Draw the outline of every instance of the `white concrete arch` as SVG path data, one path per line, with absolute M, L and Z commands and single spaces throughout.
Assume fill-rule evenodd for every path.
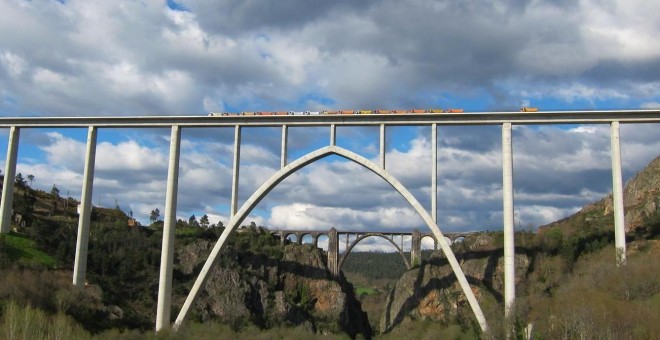
M 362 235 L 356 238 L 350 245 L 339 261 L 338 267 L 340 271 L 342 267 L 345 260 L 355 246 L 360 242 L 365 239 L 369 237 L 380 237 L 390 242 L 396 249 L 402 258 L 407 270 L 411 268 L 410 261 L 407 259 L 402 248 L 398 245 L 394 241 L 383 234 L 377 233 L 367 233 L 369 234 Z
M 282 168 L 267 180 L 241 207 L 232 217 L 211 252 L 192 288 L 174 324 L 176 330 L 184 320 L 191 306 L 208 277 L 209 272 L 216 264 L 219 252 L 230 234 L 247 216 L 250 212 L 260 201 L 264 197 L 283 180 L 303 167 L 319 159 L 332 155 L 337 155 L 357 163 L 370 170 L 390 184 L 393 188 L 399 192 L 421 217 L 434 234 L 451 266 L 481 328 L 485 332 L 488 328 L 484 315 L 464 274 L 449 245 L 431 216 L 405 187 L 382 167 L 355 153 L 334 145 L 330 145 L 319 149 L 301 157 Z

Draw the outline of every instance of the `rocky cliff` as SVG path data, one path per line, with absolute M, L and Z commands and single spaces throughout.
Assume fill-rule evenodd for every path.
M 624 189 L 625 233 L 637 232 L 642 226 L 647 226 L 653 221 L 660 220 L 660 157 L 657 158 L 625 183 Z M 561 228 L 569 234 L 576 232 L 578 228 L 594 228 L 612 230 L 613 226 L 613 204 L 611 194 L 601 200 L 586 206 L 576 214 L 561 220 L 539 228 L 540 233 L 552 228 Z
M 359 301 L 355 298 L 352 286 L 343 278 L 336 280 L 330 277 L 322 251 L 316 248 L 306 245 L 291 244 L 286 246 L 282 258 L 278 259 L 261 254 L 254 254 L 231 251 L 224 257 L 220 259 L 220 263 L 212 272 L 203 291 L 196 302 L 192 318 L 200 321 L 219 320 L 239 328 L 248 322 L 267 329 L 275 326 L 302 327 L 316 333 L 345 332 L 352 337 L 361 334 L 368 339 L 372 334 L 366 314 L 361 309 Z M 182 275 L 192 277 L 203 264 L 212 246 L 212 242 L 200 240 L 181 248 L 178 255 L 178 267 Z M 186 297 L 180 296 L 181 302 Z
M 383 314 L 380 321 L 380 332 L 388 332 L 395 328 L 415 320 L 431 320 L 445 323 L 468 322 L 474 318 L 466 297 L 461 289 L 451 268 L 441 252 L 435 252 L 428 261 L 423 262 L 421 266 L 409 270 L 402 276 L 388 296 Z M 475 248 L 471 251 L 457 254 L 459 261 L 477 299 L 481 305 L 492 305 L 503 302 L 503 258 L 501 249 L 475 250 L 485 242 L 491 245 L 497 241 L 486 239 L 494 237 L 484 233 L 474 240 L 474 244 L 464 245 L 466 249 Z M 515 258 L 516 277 L 517 283 L 525 277 L 530 267 L 531 260 L 526 254 L 518 253 Z

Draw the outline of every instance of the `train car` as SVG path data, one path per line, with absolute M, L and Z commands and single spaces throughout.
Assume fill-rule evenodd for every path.
M 441 109 L 429 109 L 425 111 L 427 112 L 425 113 L 442 113 L 445 111 Z
M 464 111 L 463 109 L 459 109 L 449 108 L 451 109 L 447 109 L 443 112 L 448 113 L 463 113 Z
M 305 114 L 308 115 L 318 115 L 321 113 L 318 111 L 305 111 Z
M 255 112 L 248 111 L 244 111 L 240 113 L 241 115 L 250 116 L 254 116 L 255 114 Z
M 278 111 L 273 113 L 276 115 L 288 115 L 288 112 L 284 111 Z
M 353 110 L 341 110 L 337 111 L 337 114 L 354 114 L 355 111 Z
M 390 110 L 390 113 L 393 114 L 406 114 L 409 112 L 406 110 Z
M 321 112 L 321 114 L 328 115 L 332 115 L 337 114 L 337 111 L 329 111 L 325 110 Z
M 210 117 L 216 117 L 226 115 L 225 113 L 209 112 L 208 115 Z
M 377 110 L 373 110 L 373 114 L 390 114 L 391 112 L 390 110 L 386 110 L 376 109 Z
M 359 114 L 372 114 L 372 110 L 357 110 L 356 113 Z
M 412 109 L 408 111 L 408 113 L 419 114 L 424 113 L 427 111 L 423 109 Z
M 538 108 L 534 107 L 521 107 L 520 111 L 523 112 L 538 112 Z
M 302 111 L 290 111 L 289 110 L 288 115 L 303 115 L 306 113 Z
M 256 113 L 258 115 L 264 115 L 266 116 L 275 115 L 275 112 L 269 111 L 261 111 Z

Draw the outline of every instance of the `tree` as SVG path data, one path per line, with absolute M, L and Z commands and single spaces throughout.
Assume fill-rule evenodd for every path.
M 156 221 L 160 220 L 160 212 L 158 208 L 152 210 L 150 214 L 150 221 L 153 222 L 158 222 Z
M 27 177 L 27 179 L 28 179 L 30 183 L 30 187 L 32 187 L 33 181 L 35 180 L 35 176 L 31 174 L 30 173 Z
M 195 215 L 194 214 L 189 218 L 188 223 L 191 226 L 199 227 L 200 226 L 197 220 Z
M 59 198 L 60 191 L 56 186 L 54 183 L 53 186 L 50 193 L 52 193 L 50 194 L 56 198 Z
M 20 172 L 16 175 L 15 180 L 15 184 L 20 187 L 25 187 L 27 183 Z
M 210 223 L 207 215 L 205 213 L 200 219 L 199 223 L 201 227 L 205 228 L 205 229 L 209 227 Z

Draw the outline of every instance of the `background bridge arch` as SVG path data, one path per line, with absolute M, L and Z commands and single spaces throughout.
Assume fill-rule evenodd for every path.
M 350 243 L 350 244 L 344 253 L 339 260 L 337 271 L 340 271 L 342 267 L 345 260 L 355 246 L 360 242 L 365 239 L 369 237 L 380 237 L 388 241 L 395 247 L 397 251 L 401 256 L 407 269 L 411 269 L 411 262 L 407 259 L 403 250 L 400 246 L 396 244 L 393 239 L 389 238 L 386 234 L 382 233 L 367 233 L 358 236 L 354 241 Z

